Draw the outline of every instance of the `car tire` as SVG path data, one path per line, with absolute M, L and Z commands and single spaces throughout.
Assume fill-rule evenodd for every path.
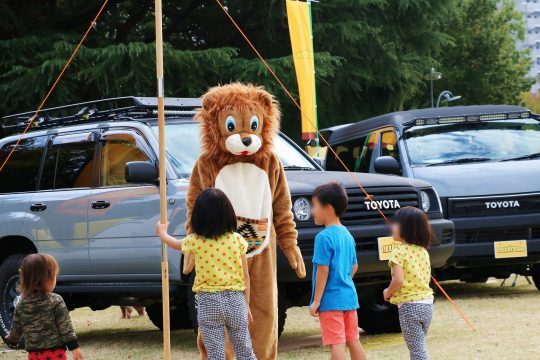
M 16 289 L 19 282 L 19 271 L 20 265 L 25 255 L 23 254 L 17 254 L 7 257 L 0 265 L 0 336 L 4 339 L 8 334 L 11 327 L 12 319 L 15 306 L 16 297 L 19 295 Z
M 533 265 L 531 272 L 531 276 L 535 285 L 539 291 L 540 289 L 540 264 L 536 263 L 538 264 Z
M 282 333 L 283 333 L 286 322 L 287 314 L 287 310 L 289 306 L 289 302 L 287 300 L 286 295 L 284 290 L 278 292 L 278 340 L 280 336 L 281 338 Z
M 180 330 L 191 329 L 193 326 L 189 314 L 187 304 L 184 300 L 183 302 L 175 302 L 170 305 L 170 330 Z M 146 306 L 146 311 L 150 320 L 151 320 L 153 324 L 161 330 L 163 330 L 163 324 L 162 303 L 155 303 L 147 307 Z
M 398 310 L 397 306 L 396 306 L 384 301 L 382 297 L 374 297 L 362 300 L 360 304 L 360 308 L 357 310 L 359 326 L 365 331 L 370 334 L 389 333 L 396 333 L 401 332 L 399 321 Z
M 196 336 L 198 333 L 198 327 L 197 310 L 196 303 L 195 294 L 192 289 L 192 287 L 194 279 L 194 274 L 192 274 L 189 283 L 189 287 L 187 291 L 188 292 L 187 296 L 188 304 L 189 316 L 191 321 L 193 325 L 193 329 Z

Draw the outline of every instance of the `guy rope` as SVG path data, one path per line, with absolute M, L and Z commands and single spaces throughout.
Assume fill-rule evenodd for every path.
M 161 223 L 167 223 L 166 181 L 164 118 L 163 53 L 162 20 L 162 11 L 161 0 L 155 0 L 156 48 L 156 63 L 158 106 L 159 149 L 160 209 L 160 219 Z M 27 132 L 32 126 L 35 119 L 53 92 L 60 80 L 63 76 L 92 29 L 96 26 L 98 20 L 110 0 L 104 0 L 101 6 L 73 51 L 55 80 L 35 111 L 33 115 L 28 121 L 28 123 L 3 162 L 0 166 L 0 172 L 2 171 L 22 139 Z M 163 333 L 163 338 L 164 350 L 163 355 L 165 360 L 171 360 L 170 331 L 169 285 L 167 250 L 166 246 L 162 243 L 162 259 L 161 263 L 162 275 Z
M 165 140 L 164 127 L 164 95 L 162 17 L 162 11 L 161 0 L 155 0 L 156 46 L 156 64 L 158 107 L 159 149 L 160 207 L 160 223 L 167 223 L 166 180 Z M 33 124 L 35 119 L 47 101 L 61 79 L 90 32 L 95 26 L 109 0 L 104 0 L 101 6 L 55 80 L 39 105 L 23 131 L 3 162 L 0 167 L 1 172 L 24 136 Z M 164 360 L 171 360 L 170 335 L 169 296 L 167 248 L 162 244 L 162 263 L 163 328 Z M 220 0 L 216 0 L 217 3 L 269 72 L 278 83 L 295 106 L 302 113 L 301 107 L 292 94 L 283 83 L 224 6 Z M 319 137 L 365 195 L 366 200 L 374 200 L 367 192 L 356 177 L 348 168 L 323 135 L 317 130 Z M 432 280 L 471 329 L 476 330 L 468 318 L 432 275 Z M 377 210 L 388 225 L 390 221 L 378 207 Z M 312 124 L 314 123 L 306 114 L 302 115 Z
M 86 31 L 72 52 L 70 56 L 64 65 L 61 71 L 41 102 L 35 111 L 33 115 L 28 121 L 28 123 L 24 130 L 20 135 L 18 139 L 11 149 L 4 161 L 0 166 L 0 172 L 1 172 L 17 147 L 25 134 L 33 124 L 34 120 L 40 111 L 43 107 L 61 79 L 74 58 L 76 54 L 91 31 L 97 23 L 98 18 L 99 18 L 107 4 L 109 0 L 104 0 L 103 4 L 99 9 L 97 13 L 89 25 Z
M 349 169 L 319 130 L 314 125 L 314 123 L 307 114 L 302 113 L 302 108 L 291 93 L 273 70 L 254 45 L 246 34 L 231 15 L 229 13 L 227 9 L 220 0 L 215 0 L 226 16 L 228 17 L 232 24 L 238 31 L 268 71 L 277 82 L 295 106 L 299 110 L 303 117 L 313 125 L 319 137 L 350 176 L 355 183 L 361 190 L 364 193 L 366 201 L 372 201 L 373 199 L 371 195 L 366 191 L 357 178 Z M 431 275 L 433 282 L 441 291 L 472 331 L 476 330 L 473 324 L 454 301 L 443 288 L 433 275 Z M 386 223 L 390 226 L 390 221 L 381 210 L 377 207 L 377 211 L 383 218 Z

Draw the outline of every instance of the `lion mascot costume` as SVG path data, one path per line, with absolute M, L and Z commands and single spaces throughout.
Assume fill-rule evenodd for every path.
M 293 219 L 290 194 L 283 167 L 278 156 L 273 150 L 273 141 L 279 130 L 280 112 L 275 98 L 261 87 L 234 83 L 211 88 L 202 98 L 202 106 L 195 117 L 201 124 L 201 134 L 202 152 L 192 170 L 187 196 L 187 232 L 190 233 L 190 215 L 196 199 L 202 190 L 215 187 L 221 189 L 229 198 L 237 215 L 238 231 L 249 244 L 247 253 L 251 288 L 250 307 L 253 318 L 250 329 L 253 346 L 257 359 L 262 360 L 276 359 L 278 335 L 277 324 L 277 295 L 276 242 L 281 249 L 298 276 L 305 277 L 305 266 L 297 242 L 297 233 Z M 192 258 L 186 258 L 183 272 L 190 272 L 194 266 Z M 198 343 L 202 359 L 206 358 L 206 353 L 199 333 Z

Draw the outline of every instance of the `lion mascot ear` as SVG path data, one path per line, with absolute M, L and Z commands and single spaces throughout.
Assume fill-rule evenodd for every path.
M 269 93 L 261 87 L 256 87 L 255 96 L 255 100 L 264 107 L 264 112 L 269 121 L 264 122 L 272 127 L 274 132 L 279 131 L 280 117 L 281 116 L 278 103 L 274 96 Z

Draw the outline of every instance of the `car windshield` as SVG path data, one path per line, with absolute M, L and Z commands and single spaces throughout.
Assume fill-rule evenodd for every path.
M 185 123 L 181 124 L 170 124 L 166 125 L 166 133 L 167 155 L 177 174 L 182 177 L 189 177 L 196 161 L 200 154 L 199 124 L 195 123 Z M 285 169 L 296 170 L 318 170 L 309 159 L 307 155 L 290 143 L 282 136 L 278 136 L 274 144 L 274 147 Z M 157 126 L 153 126 L 154 131 L 157 137 L 158 130 Z
M 540 157 L 540 123 L 534 119 L 522 119 L 518 120 L 511 120 L 453 124 L 443 125 L 415 126 L 405 131 L 404 138 L 412 166 L 431 166 L 460 163 L 490 161 L 498 161 L 519 160 Z

